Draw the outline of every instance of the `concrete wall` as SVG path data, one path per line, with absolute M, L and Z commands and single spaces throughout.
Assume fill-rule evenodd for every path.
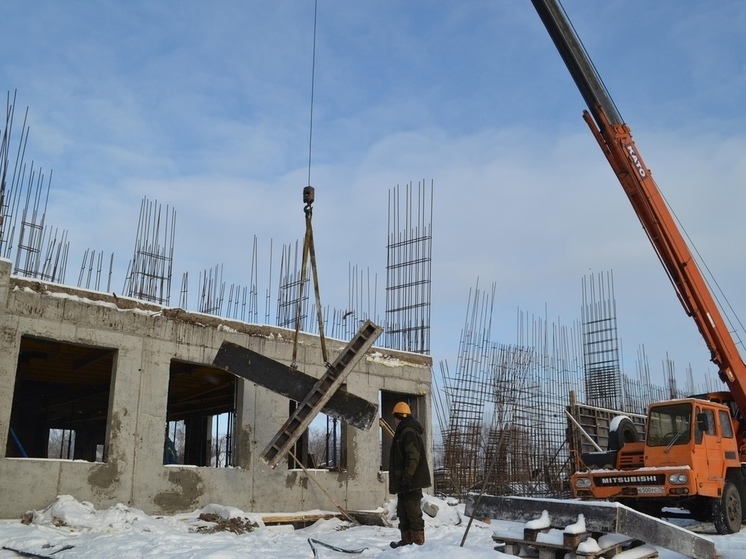
M 162 458 L 171 359 L 210 365 L 223 340 L 239 344 L 288 365 L 292 358 L 293 332 L 284 329 L 247 324 L 176 309 L 169 309 L 111 295 L 12 277 L 8 260 L 0 260 L 0 450 L 0 518 L 18 518 L 28 510 L 45 508 L 57 495 L 68 494 L 103 508 L 122 502 L 154 515 L 190 511 L 214 502 L 256 512 L 289 512 L 318 509 L 334 510 L 335 506 L 302 470 L 289 470 L 284 461 L 272 471 L 259 456 L 288 417 L 288 399 L 239 378 L 236 439 L 237 467 L 227 468 L 163 465 Z M 105 458 L 102 462 L 33 458 L 10 458 L 6 456 L 16 372 L 22 335 L 117 349 L 109 403 Z M 376 423 L 369 431 L 347 428 L 348 461 L 346 471 L 313 470 L 312 475 L 340 506 L 353 510 L 374 509 L 387 501 L 387 475 L 380 472 L 379 428 Z M 347 379 L 347 391 L 377 404 L 381 390 L 421 396 L 419 418 L 429 432 L 430 416 L 431 358 L 374 347 L 359 363 Z M 317 378 L 325 373 L 318 338 L 301 334 L 297 368 Z M 331 362 L 348 341 L 327 340 Z

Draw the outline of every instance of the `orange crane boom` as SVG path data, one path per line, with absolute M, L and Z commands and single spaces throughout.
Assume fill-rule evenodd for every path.
M 734 402 L 742 416 L 746 416 L 746 368 L 733 338 L 698 266 L 634 141 L 629 127 L 625 124 L 562 8 L 557 0 L 531 0 L 563 59 L 588 107 L 583 116 L 622 186 L 662 264 L 686 313 L 693 318 L 710 352 L 712 362 L 717 365 L 720 377 L 728 386 Z
M 576 497 L 583 499 L 611 499 L 627 504 L 649 514 L 665 516 L 664 511 L 674 507 L 701 521 L 711 521 L 719 534 L 738 533 L 746 516 L 746 367 L 710 290 L 649 170 L 635 145 L 629 127 L 625 124 L 572 27 L 558 0 L 531 0 L 563 59 L 588 107 L 583 116 L 622 186 L 640 222 L 663 266 L 686 313 L 693 318 L 729 391 L 710 393 L 689 398 L 651 403 L 648 407 L 644 441 L 639 441 L 634 428 L 629 434 L 631 438 L 604 452 L 580 453 L 577 471 L 571 476 L 570 483 Z

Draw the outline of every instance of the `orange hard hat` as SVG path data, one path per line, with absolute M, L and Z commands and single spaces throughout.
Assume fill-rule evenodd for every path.
M 411 415 L 411 410 L 409 405 L 405 402 L 398 402 L 393 409 L 393 414 L 407 415 Z

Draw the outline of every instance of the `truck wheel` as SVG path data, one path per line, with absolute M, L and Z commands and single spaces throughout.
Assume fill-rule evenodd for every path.
M 712 520 L 718 534 L 725 535 L 739 532 L 741 528 L 742 512 L 742 505 L 740 495 L 738 489 L 734 483 L 730 481 L 726 481 L 721 498 L 712 499 Z

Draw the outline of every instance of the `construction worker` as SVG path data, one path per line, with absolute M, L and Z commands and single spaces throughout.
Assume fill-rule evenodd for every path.
M 421 424 L 412 416 L 410 406 L 405 402 L 399 402 L 392 408 L 396 427 L 390 454 L 389 467 L 389 492 L 397 495 L 397 513 L 401 538 L 399 542 L 390 542 L 393 548 L 411 544 L 423 545 L 425 540 L 424 525 L 421 506 L 422 489 L 431 486 L 431 478 L 422 435 L 424 430 Z

